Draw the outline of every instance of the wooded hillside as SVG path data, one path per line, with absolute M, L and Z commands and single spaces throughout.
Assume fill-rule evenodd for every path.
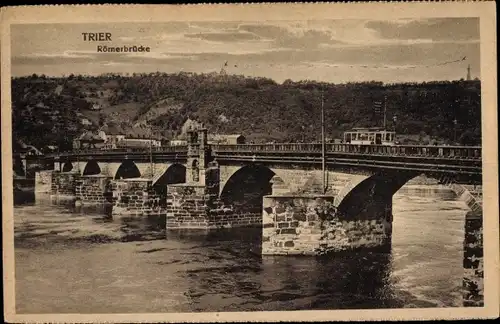
M 140 137 L 148 136 L 151 128 L 155 137 L 172 138 L 179 135 L 181 127 L 189 117 L 204 123 L 212 133 L 237 133 L 245 135 L 248 141 L 261 142 L 317 141 L 320 137 L 320 116 L 322 97 L 324 106 L 328 137 L 340 137 L 343 130 L 361 126 L 382 126 L 383 114 L 374 109 L 374 102 L 387 103 L 387 126 L 397 131 L 402 141 L 416 141 L 426 144 L 436 141 L 450 143 L 456 140 L 462 144 L 480 144 L 481 135 L 480 80 L 466 81 L 390 84 L 374 82 L 339 84 L 322 83 L 314 81 L 293 82 L 289 80 L 280 85 L 270 79 L 230 75 L 181 73 L 175 74 L 154 73 L 125 76 L 119 75 L 104 75 L 96 77 L 71 75 L 64 78 L 51 78 L 36 75 L 12 79 L 13 138 L 38 147 L 57 145 L 62 148 L 70 146 L 73 138 L 83 130 L 96 128 L 104 124 L 115 126 L 131 136 Z M 87 119 L 93 125 L 82 125 L 82 119 Z M 397 115 L 395 124 L 392 118 Z

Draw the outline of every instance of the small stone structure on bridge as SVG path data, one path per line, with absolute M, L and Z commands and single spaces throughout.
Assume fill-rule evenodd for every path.
M 172 184 L 167 187 L 167 202 L 166 225 L 167 229 L 209 229 L 248 226 L 260 226 L 262 222 L 262 217 L 260 209 L 256 212 L 243 211 L 231 205 L 225 205 L 219 196 L 220 190 L 220 168 L 216 161 L 210 161 L 210 153 L 207 144 L 207 133 L 205 128 L 200 130 L 188 132 L 188 150 L 186 183 L 178 184 Z

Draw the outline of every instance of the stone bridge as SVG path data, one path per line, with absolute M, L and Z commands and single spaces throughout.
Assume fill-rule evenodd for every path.
M 153 150 L 104 151 L 100 150 L 58 153 L 41 159 L 61 178 L 66 174 L 75 174 L 82 178 L 103 178 L 107 181 L 144 182 L 154 191 L 166 195 L 167 187 L 173 188 L 173 184 L 195 185 L 201 188 L 212 184 L 210 195 L 217 198 L 216 204 L 232 211 L 236 214 L 255 214 L 255 220 L 260 219 L 263 197 L 272 194 L 277 195 L 323 194 L 333 197 L 332 203 L 338 212 L 354 218 L 367 213 L 391 220 L 392 196 L 407 182 L 421 174 L 432 178 L 456 192 L 458 197 L 466 202 L 474 213 L 481 213 L 481 200 L 482 166 L 481 147 L 424 146 L 392 146 L 333 144 L 303 144 L 229 145 L 207 145 L 207 130 L 189 132 L 188 146 L 157 148 Z M 18 174 L 25 172 L 31 158 L 18 159 L 13 162 Z M 178 226 L 197 227 L 192 221 Z M 223 226 L 238 226 L 230 221 Z M 324 156 L 325 171 L 321 170 Z M 211 225 L 216 227 L 222 225 L 217 222 Z M 208 169 L 212 178 L 207 178 Z
M 167 229 L 193 228 L 203 229 L 261 225 L 263 229 L 262 254 L 306 254 L 315 255 L 361 248 L 390 250 L 392 233 L 392 197 L 401 187 L 418 176 L 424 175 L 453 190 L 471 209 L 466 218 L 464 249 L 464 266 L 468 274 L 463 279 L 469 305 L 481 304 L 482 252 L 482 164 L 480 147 L 424 146 L 391 146 L 335 144 L 208 145 L 206 129 L 189 132 L 188 146 L 158 148 L 154 150 L 94 151 L 67 152 L 41 158 L 54 169 L 36 173 L 36 190 L 48 192 L 57 197 L 69 197 L 82 204 L 103 203 L 113 204 L 113 215 L 165 215 Z M 28 158 L 15 162 L 19 172 L 26 172 Z

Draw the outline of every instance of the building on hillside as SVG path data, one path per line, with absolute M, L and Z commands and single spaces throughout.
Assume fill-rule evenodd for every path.
M 181 134 L 186 134 L 189 130 L 201 128 L 202 126 L 203 125 L 195 120 L 193 120 L 188 118 L 181 128 Z
M 169 143 L 170 146 L 185 146 L 187 145 L 187 141 L 185 140 L 175 139 L 177 140 L 171 140 Z
M 44 110 L 46 110 L 50 108 L 47 106 L 42 102 L 39 102 L 35 105 L 35 109 L 36 108 Z
M 87 126 L 93 125 L 92 124 L 92 123 L 89 119 L 85 118 L 81 118 L 80 121 L 81 124 Z
M 12 144 L 12 146 L 13 152 L 30 155 L 41 155 L 43 154 L 40 150 L 33 146 L 27 144 L 23 142 L 25 141 L 13 139 Z
M 86 149 L 99 148 L 103 148 L 105 144 L 105 142 L 103 138 L 98 134 L 88 131 L 79 136 L 78 138 L 73 141 L 73 148 L 77 150 Z
M 124 148 L 147 148 L 151 147 L 155 148 L 157 147 L 161 147 L 161 142 L 160 140 L 152 139 L 144 139 L 130 138 L 126 138 L 117 143 L 117 147 Z
M 102 108 L 100 104 L 96 103 L 93 103 L 91 107 L 91 110 L 101 110 L 101 108 Z
M 112 149 L 116 148 L 120 146 L 120 142 L 124 140 L 126 136 L 116 127 L 112 126 L 104 126 L 100 128 L 98 132 L 99 136 L 103 139 L 105 144 L 105 148 Z
M 35 147 L 31 145 L 25 145 L 23 148 L 19 149 L 19 153 L 24 154 L 29 156 L 42 155 L 44 154 L 41 151 Z
M 239 134 L 232 134 L 228 135 L 220 134 L 209 134 L 208 137 L 208 144 L 224 144 L 228 145 L 245 144 L 245 138 L 243 135 Z
M 58 151 L 59 147 L 55 145 L 49 145 L 44 148 L 44 152 L 48 153 L 52 153 Z

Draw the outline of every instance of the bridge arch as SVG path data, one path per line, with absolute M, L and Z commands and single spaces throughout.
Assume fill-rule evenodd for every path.
M 386 214 L 388 221 L 392 214 L 392 196 L 409 181 L 418 176 L 424 175 L 428 177 L 436 179 L 440 184 L 444 184 L 454 192 L 460 200 L 464 200 L 471 210 L 475 212 L 480 208 L 481 203 L 476 200 L 465 187 L 456 183 L 453 175 L 448 176 L 422 172 L 401 171 L 387 172 L 379 172 L 363 180 L 348 184 L 340 193 L 338 199 L 335 200 L 335 204 L 340 215 L 347 217 L 365 218 L 370 217 L 369 213 L 382 208 L 386 209 Z
M 155 191 L 161 195 L 166 194 L 168 185 L 178 183 L 186 183 L 186 167 L 181 164 L 173 164 L 168 166 L 164 172 L 158 175 L 153 178 L 153 186 Z
M 266 166 L 256 165 L 247 165 L 242 167 L 232 174 L 224 184 L 220 194 L 220 201 L 226 206 L 233 206 L 235 213 L 259 213 L 262 209 L 262 201 L 264 196 L 267 195 L 272 194 L 272 186 L 271 179 L 276 176 L 276 173 Z
M 132 160 L 124 160 L 117 170 L 114 179 L 119 179 L 136 178 L 141 177 L 141 174 L 138 167 L 137 166 Z
M 62 172 L 68 172 L 73 171 L 74 167 L 71 161 L 65 161 L 61 169 Z
M 91 160 L 89 161 L 88 161 L 84 168 L 83 173 L 84 177 L 86 175 L 97 175 L 101 173 L 101 169 L 97 162 L 95 160 Z
M 186 168 L 183 164 L 171 164 L 160 176 L 153 178 L 153 185 L 165 185 L 177 183 L 184 183 L 186 180 Z
M 389 173 L 379 172 L 353 185 L 351 190 L 342 198 L 338 201 L 336 201 L 338 213 L 348 219 L 360 219 L 383 218 L 388 222 L 392 221 L 392 197 L 406 182 L 419 174 L 405 173 Z

